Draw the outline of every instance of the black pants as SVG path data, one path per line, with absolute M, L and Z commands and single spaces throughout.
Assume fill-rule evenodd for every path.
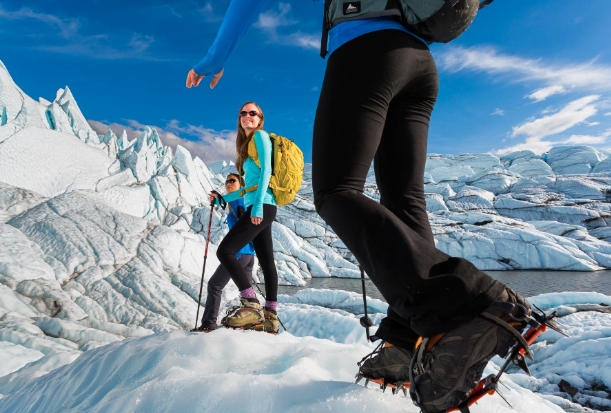
M 388 317 L 382 321 L 378 336 L 396 345 L 411 347 L 418 336 L 430 336 L 457 327 L 480 313 L 500 295 L 504 286 L 480 271 L 467 260 L 451 257 L 436 249 L 426 211 L 423 180 L 429 123 L 438 92 L 438 79 L 436 67 L 430 51 L 420 42 L 406 33 L 395 30 L 384 30 L 361 36 L 340 47 L 329 58 L 315 119 L 312 168 L 314 197 L 317 211 L 332 228 L 355 256 L 389 304 Z M 372 159 L 381 199 L 379 204 L 362 193 Z
M 275 265 L 273 252 L 272 225 L 276 215 L 277 207 L 273 205 L 263 204 L 263 221 L 258 225 L 252 224 L 251 219 L 252 206 L 248 208 L 246 212 L 228 233 L 218 247 L 217 255 L 222 265 L 226 268 L 237 287 L 241 291 L 252 287 L 252 282 L 248 278 L 244 269 L 235 255 L 240 250 L 249 242 L 253 242 L 255 252 L 262 270 L 265 282 L 266 300 L 271 301 L 277 301 L 278 277 Z
M 223 289 L 231 279 L 231 276 L 227 270 L 223 265 L 219 265 L 214 273 L 209 280 L 207 286 L 207 294 L 201 326 L 206 328 L 215 329 L 217 328 L 217 321 L 221 300 L 221 295 Z M 243 268 L 250 283 L 252 280 L 252 272 L 255 260 L 253 255 L 246 254 L 242 254 L 238 260 Z

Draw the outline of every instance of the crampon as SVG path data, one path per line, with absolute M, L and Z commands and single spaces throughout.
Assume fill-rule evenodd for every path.
M 248 325 L 234 327 L 225 325 L 224 327 L 228 329 L 239 330 L 247 330 L 264 331 L 264 326 L 261 322 L 256 324 L 246 324 Z
M 512 406 L 498 389 L 498 384 L 501 383 L 500 378 L 507 368 L 512 364 L 517 366 L 529 375 L 531 374 L 526 362 L 526 357 L 533 360 L 529 347 L 539 335 L 549 328 L 566 336 L 561 327 L 555 320 L 556 312 L 547 315 L 539 308 L 535 306 L 540 313 L 533 312 L 528 321 L 528 327 L 522 336 L 512 348 L 504 364 L 496 374 L 491 374 L 481 379 L 469 395 L 455 407 L 445 410 L 446 413 L 458 411 L 462 413 L 469 413 L 472 405 L 477 403 L 482 397 L 496 393 L 510 406 Z M 410 389 L 410 381 L 389 381 L 383 378 L 369 377 L 360 370 L 356 377 L 357 384 L 365 378 L 365 387 L 370 383 L 375 383 L 384 391 L 389 387 L 394 395 L 400 391 L 406 395 L 409 388 L 415 404 L 419 405 L 416 389 Z M 359 362 L 359 367 L 367 359 L 372 357 L 382 348 L 383 342 L 374 351 Z M 410 373 L 414 370 L 415 356 L 410 367 Z M 415 348 L 416 353 L 421 343 L 420 339 Z
M 482 397 L 496 393 L 511 407 L 511 405 L 498 389 L 498 384 L 501 383 L 500 378 L 507 368 L 512 364 L 520 368 L 529 375 L 531 374 L 526 362 L 526 357 L 532 361 L 533 359 L 529 346 L 535 341 L 538 336 L 549 328 L 567 337 L 567 334 L 562 331 L 560 324 L 555 321 L 556 311 L 547 316 L 540 308 L 534 306 L 540 313 L 534 312 L 528 317 L 528 326 L 522 335 L 517 334 L 516 339 L 517 343 L 509 350 L 508 355 L 505 362 L 496 374 L 491 374 L 481 379 L 474 388 L 460 403 L 454 407 L 441 411 L 435 411 L 435 413 L 460 411 L 462 413 L 470 413 L 469 407 L 478 402 Z M 423 413 L 430 412 L 420 405 L 420 397 L 416 388 L 413 385 L 410 389 L 410 395 L 417 406 L 421 407 Z M 410 374 L 414 374 L 417 362 L 417 357 L 414 357 L 410 369 Z M 422 343 L 421 339 L 416 345 L 415 352 L 417 352 Z M 411 382 L 414 376 L 410 376 Z
M 359 371 L 356 376 L 356 381 L 357 385 L 364 378 L 366 388 L 370 382 L 378 384 L 383 391 L 390 387 L 393 395 L 402 390 L 406 396 L 409 382 L 403 379 L 409 377 L 409 364 L 411 357 L 406 351 L 395 347 L 384 342 L 378 345 L 374 351 L 366 356 L 358 363 Z M 385 361 L 381 361 L 380 357 L 384 358 L 383 351 L 394 350 L 394 354 L 387 356 Z M 374 367 L 379 363 L 377 368 Z M 388 347 L 394 347 L 393 349 Z

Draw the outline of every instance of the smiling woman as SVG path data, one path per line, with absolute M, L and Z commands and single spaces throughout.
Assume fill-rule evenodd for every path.
M 260 106 L 253 102 L 246 102 L 238 111 L 238 132 L 236 140 L 237 161 L 236 166 L 241 175 L 244 175 L 245 186 L 248 190 L 244 194 L 235 192 L 224 197 L 229 202 L 242 195 L 247 209 L 245 213 L 223 240 L 217 250 L 217 258 L 228 271 L 240 292 L 241 305 L 231 310 L 222 322 L 226 327 L 261 330 L 273 333 L 278 333 L 277 297 L 278 277 L 274 256 L 272 234 L 272 227 L 277 211 L 275 198 L 269 185 L 272 169 L 272 144 L 269 135 L 263 130 L 265 117 Z M 252 242 L 265 280 L 266 300 L 263 312 L 252 286 L 252 277 L 248 278 L 235 256 L 236 251 L 248 242 Z M 212 193 L 211 199 L 218 198 L 218 194 Z

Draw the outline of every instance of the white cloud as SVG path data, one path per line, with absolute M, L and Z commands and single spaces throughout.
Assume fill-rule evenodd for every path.
M 290 3 L 282 3 L 280 2 L 278 6 L 278 11 L 271 10 L 265 13 L 261 13 L 257 21 L 254 26 L 263 30 L 275 32 L 278 27 L 290 26 L 297 22 L 287 17 L 291 9 Z
M 101 121 L 89 120 L 88 123 L 98 134 L 105 134 L 109 128 L 119 137 L 125 129 L 129 140 L 135 139 L 139 136 L 146 126 L 156 129 L 164 145 L 169 146 L 175 149 L 177 145 L 181 145 L 189 151 L 194 158 L 196 156 L 202 159 L 205 163 L 210 163 L 221 160 L 235 160 L 236 155 L 235 146 L 236 131 L 226 130 L 218 131 L 202 126 L 197 126 L 191 125 L 181 126 L 180 122 L 176 120 L 172 120 L 164 127 L 149 125 L 145 125 L 135 120 L 126 120 L 126 124 L 112 123 Z M 190 140 L 179 135 L 188 135 L 192 138 Z
M 499 108 L 497 108 L 490 114 L 493 115 L 497 115 L 501 116 L 505 115 L 505 111 Z
M 510 153 L 515 151 L 530 150 L 539 154 L 547 152 L 553 147 L 561 145 L 598 145 L 606 143 L 608 138 L 611 136 L 611 129 L 610 129 L 598 135 L 572 135 L 568 138 L 554 141 L 548 140 L 543 140 L 536 138 L 529 138 L 523 143 L 522 143 L 496 151 L 499 155 Z
M 567 139 L 561 142 L 564 144 L 581 145 L 596 145 L 605 143 L 607 138 L 611 135 L 611 130 L 605 132 L 599 136 L 585 135 L 573 135 Z
M 534 100 L 537 102 L 542 101 L 553 95 L 566 93 L 568 91 L 561 85 L 554 85 L 537 90 L 526 97 Z
M 512 138 L 523 134 L 532 139 L 540 139 L 547 136 L 560 133 L 576 125 L 584 122 L 597 113 L 597 108 L 594 103 L 599 100 L 600 95 L 590 95 L 571 102 L 558 112 L 548 116 L 530 121 L 518 126 L 514 127 L 511 133 Z
M 453 72 L 464 70 L 482 71 L 492 74 L 504 74 L 517 77 L 518 80 L 527 81 L 537 80 L 545 82 L 551 86 L 562 86 L 566 88 L 585 88 L 590 90 L 607 91 L 611 90 L 611 67 L 596 64 L 592 62 L 579 64 L 565 64 L 549 63 L 539 59 L 528 59 L 502 54 L 493 48 L 476 46 L 471 48 L 451 47 L 446 51 L 436 56 L 436 60 L 440 68 Z
M 163 60 L 147 54 L 148 49 L 154 42 L 154 37 L 133 32 L 130 37 L 109 36 L 105 34 L 84 35 L 79 32 L 81 25 L 79 19 L 62 18 L 51 14 L 36 12 L 29 8 L 22 8 L 16 11 L 6 11 L 0 4 L 0 20 L 32 20 L 44 23 L 52 29 L 53 35 L 57 35 L 60 39 L 59 44 L 49 45 L 39 41 L 32 49 L 65 54 L 84 56 L 97 59 L 128 59 Z M 38 33 L 42 39 L 45 33 Z
M 289 3 L 279 3 L 278 10 L 271 10 L 265 13 L 260 14 L 258 20 L 254 26 L 264 32 L 267 36 L 269 42 L 288 46 L 294 46 L 306 49 L 318 50 L 320 47 L 320 36 L 311 34 L 303 33 L 300 31 L 288 34 L 282 34 L 278 32 L 278 28 L 292 26 L 298 22 L 289 17 L 291 7 Z
M 132 140 L 138 137 L 142 131 L 142 129 L 138 129 L 128 125 L 117 123 L 109 123 L 104 121 L 88 120 L 87 122 L 96 133 L 103 135 L 110 129 L 118 138 L 125 131 L 128 139 Z
M 223 15 L 215 11 L 212 2 L 207 2 L 204 6 L 198 9 L 198 12 L 203 15 L 206 22 L 215 22 L 222 21 L 223 19 Z
M 567 138 L 550 139 L 551 136 L 559 134 L 579 124 L 594 126 L 585 121 L 597 113 L 600 100 L 600 95 L 591 95 L 573 101 L 555 113 L 537 119 L 533 119 L 513 128 L 510 134 L 512 138 L 522 135 L 526 136 L 525 141 L 496 151 L 501 154 L 524 150 L 530 150 L 536 153 L 543 153 L 558 145 L 596 145 L 603 144 L 611 134 L 611 129 L 597 135 L 572 135 Z
M 9 20 L 18 20 L 33 19 L 44 23 L 59 30 L 60 35 L 65 38 L 68 38 L 76 33 L 80 25 L 78 19 L 62 19 L 56 16 L 49 14 L 35 12 L 29 8 L 24 7 L 16 11 L 11 12 L 6 10 L 0 5 L 0 17 Z

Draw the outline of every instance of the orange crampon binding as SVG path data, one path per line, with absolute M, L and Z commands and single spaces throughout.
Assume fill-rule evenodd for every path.
M 482 397 L 496 393 L 510 406 L 511 405 L 499 390 L 498 386 L 501 376 L 512 363 L 530 375 L 525 358 L 533 359 L 529 347 L 537 338 L 540 334 L 546 331 L 548 327 L 566 336 L 561 327 L 555 320 L 556 312 L 547 315 L 539 308 L 534 306 L 540 313 L 533 312 L 528 321 L 528 327 L 524 333 L 519 339 L 515 337 L 517 342 L 510 351 L 504 364 L 496 374 L 491 374 L 481 379 L 475 387 L 464 400 L 454 407 L 447 409 L 446 413 L 458 411 L 462 413 L 470 413 L 469 407 L 478 402 Z M 410 367 L 410 381 L 405 381 L 390 382 L 382 378 L 368 377 L 359 370 L 356 376 L 356 384 L 365 378 L 365 387 L 371 382 L 377 384 L 384 391 L 388 388 L 392 389 L 392 394 L 397 394 L 401 389 L 405 395 L 409 389 L 415 404 L 419 406 L 417 389 L 410 388 L 410 382 L 413 381 L 414 363 L 417 359 L 415 353 Z M 428 340 L 424 344 L 428 350 L 443 336 L 443 333 Z M 359 367 L 364 360 L 371 357 L 384 345 L 380 344 L 373 352 L 358 363 Z M 416 354 L 423 344 L 423 340 L 419 339 L 415 347 Z
M 548 316 L 538 307 L 534 306 L 540 313 L 533 312 L 528 318 L 528 327 L 524 334 L 516 337 L 517 342 L 509 352 L 509 355 L 497 374 L 491 374 L 481 379 L 473 390 L 468 394 L 466 398 L 455 407 L 447 409 L 446 412 L 460 411 L 462 413 L 470 413 L 469 407 L 476 403 L 484 396 L 488 394 L 492 395 L 496 392 L 511 407 L 511 405 L 498 389 L 498 383 L 503 383 L 499 380 L 501 376 L 512 363 L 517 366 L 529 375 L 531 374 L 526 362 L 525 357 L 533 360 L 529 347 L 541 333 L 545 332 L 548 327 L 567 337 L 567 334 L 561 330 L 561 326 L 553 319 L 557 316 L 555 311 Z M 423 409 L 422 413 L 427 411 L 420 405 L 418 391 L 412 386 L 410 389 L 410 395 L 414 401 L 414 403 Z M 415 366 L 416 357 L 413 358 L 409 373 L 413 374 Z M 410 376 L 411 382 L 414 376 Z

